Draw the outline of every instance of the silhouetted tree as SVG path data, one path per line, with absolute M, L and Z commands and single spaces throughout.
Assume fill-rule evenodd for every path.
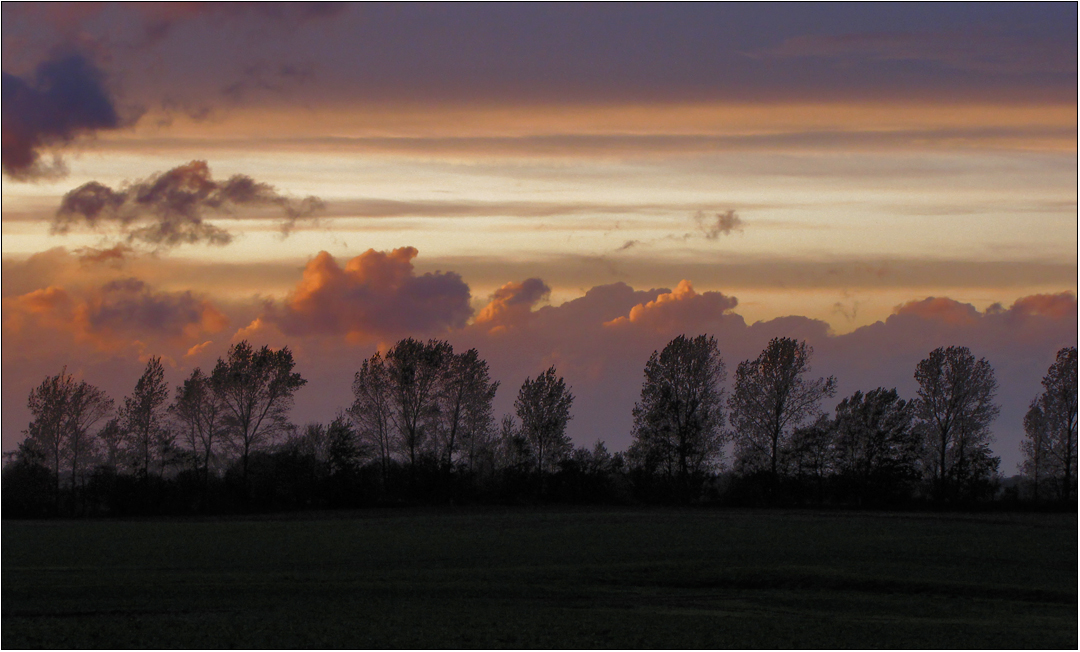
M 112 418 L 98 431 L 97 436 L 99 444 L 98 457 L 98 463 L 115 473 L 121 466 L 121 459 L 124 455 L 125 435 L 120 424 L 119 418 Z
M 356 372 L 352 386 L 354 401 L 348 412 L 356 428 L 359 439 L 373 448 L 377 453 L 380 464 L 381 479 L 384 484 L 387 480 L 394 449 L 394 410 L 391 380 L 385 361 L 377 351 L 371 358 L 363 362 L 360 370 Z
M 41 456 L 51 468 L 54 485 L 54 500 L 59 508 L 60 478 L 60 468 L 67 445 L 67 432 L 65 425 L 67 406 L 74 383 L 74 378 L 67 374 L 65 367 L 60 374 L 46 378 L 39 386 L 31 390 L 27 404 L 33 418 L 26 431 L 28 450 L 40 452 Z
M 445 370 L 445 360 L 452 355 L 452 347 L 445 341 L 429 340 L 426 344 L 410 337 L 399 342 L 386 353 L 386 368 L 391 388 L 392 414 L 399 433 L 401 446 L 406 454 L 411 468 L 415 469 L 418 455 L 435 426 L 439 408 L 438 395 Z
M 804 342 L 788 338 L 774 338 L 756 360 L 740 362 L 736 372 L 734 391 L 728 402 L 735 439 L 737 464 L 745 471 L 768 471 L 775 480 L 778 475 L 780 456 L 794 429 L 821 413 L 820 402 L 835 393 L 836 381 L 834 377 L 811 380 L 803 377 L 810 371 L 809 360 L 814 350 Z
M 224 406 L 224 425 L 233 445 L 240 450 L 241 476 L 246 486 L 250 452 L 289 428 L 288 413 L 292 406 L 294 392 L 308 382 L 297 373 L 293 373 L 294 363 L 291 351 L 286 347 L 276 351 L 264 346 L 256 352 L 246 340 L 230 347 L 227 361 L 219 359 L 210 379 L 213 390 Z
M 72 477 L 71 481 L 73 493 L 77 477 L 91 465 L 96 439 L 91 430 L 95 424 L 114 411 L 114 402 L 103 390 L 82 381 L 75 385 L 68 401 L 66 428 L 68 432 L 68 445 Z
M 553 365 L 535 379 L 527 378 L 520 388 L 518 397 L 515 401 L 515 410 L 521 422 L 521 430 L 532 449 L 541 483 L 545 471 L 552 469 L 573 447 L 565 432 L 568 421 L 572 418 L 570 411 L 574 398 L 562 377 L 558 376 Z
M 5 458 L 2 471 L 2 510 L 4 518 L 38 518 L 48 515 L 55 507 L 55 503 L 52 499 L 55 490 L 54 483 L 57 475 L 49 471 L 47 464 L 47 452 L 38 447 L 38 443 L 30 437 L 19 443 L 17 452 L 4 454 Z
M 992 439 L 989 427 L 1000 411 L 994 401 L 997 385 L 993 369 L 985 359 L 976 360 L 967 347 L 951 346 L 936 349 L 916 367 L 915 378 L 919 384 L 918 399 L 915 403 L 915 412 L 921 423 L 929 456 L 929 472 L 939 499 L 955 494 L 967 493 L 988 482 L 996 468 L 998 460 L 992 457 L 989 447 Z
M 223 433 L 225 410 L 222 399 L 215 390 L 210 378 L 197 367 L 188 379 L 177 387 L 174 402 L 169 409 L 182 428 L 187 444 L 190 449 L 196 473 L 201 474 L 205 483 L 209 481 L 210 467 L 214 454 L 214 447 L 219 441 Z
M 354 472 L 358 467 L 361 461 L 367 454 L 360 440 L 347 415 L 339 412 L 326 428 L 326 461 L 331 475 Z
M 132 449 L 132 457 L 139 472 L 144 477 L 148 477 L 151 461 L 159 458 L 163 464 L 170 437 L 167 421 L 168 386 L 164 379 L 164 370 L 159 357 L 151 357 L 144 372 L 137 382 L 133 394 L 125 398 L 119 412 L 120 424 Z
M 437 397 L 438 405 L 440 445 L 443 468 L 452 467 L 455 454 L 463 444 L 468 447 L 470 465 L 480 440 L 491 430 L 492 412 L 491 405 L 499 384 L 490 380 L 488 365 L 479 355 L 475 348 L 457 355 L 451 353 L 444 357 L 444 369 Z
M 504 414 L 500 422 L 498 441 L 495 458 L 496 466 L 501 469 L 509 469 L 521 471 L 529 470 L 536 467 L 534 452 L 530 443 L 511 414 Z
M 33 418 L 26 431 L 32 449 L 41 451 L 52 468 L 55 498 L 59 507 L 59 501 L 61 465 L 65 463 L 71 472 L 71 487 L 74 492 L 79 471 L 89 460 L 93 442 L 90 430 L 94 424 L 113 410 L 113 401 L 101 390 L 83 381 L 76 382 L 73 376 L 66 373 L 66 366 L 60 374 L 47 378 L 29 393 L 28 406 Z
M 918 476 L 918 465 L 921 458 L 921 442 L 913 427 L 914 406 L 900 398 L 895 389 L 878 388 L 864 394 L 859 390 L 836 405 L 834 449 L 837 470 L 846 488 L 852 492 L 860 505 L 869 501 L 897 499 L 904 495 Z
M 1040 495 L 1040 480 L 1047 475 L 1049 463 L 1049 453 L 1047 449 L 1049 444 L 1047 421 L 1043 412 L 1040 400 L 1037 398 L 1032 400 L 1023 421 L 1025 433 L 1025 438 L 1021 443 L 1021 451 L 1024 457 L 1018 469 L 1032 485 L 1032 496 L 1034 501 L 1038 502 Z
M 1069 500 L 1075 491 L 1077 460 L 1077 367 L 1078 363 L 1076 347 L 1067 347 L 1058 351 L 1056 358 L 1042 381 L 1044 391 L 1034 400 L 1028 413 L 1032 423 L 1025 417 L 1026 440 L 1023 444 L 1025 472 L 1030 475 L 1034 472 L 1037 486 L 1040 469 L 1044 471 L 1047 478 L 1053 481 L 1059 500 Z
M 836 433 L 835 424 L 823 413 L 814 423 L 794 429 L 789 440 L 781 453 L 782 466 L 787 474 L 796 479 L 802 489 L 808 490 L 812 489 L 818 502 L 823 501 L 823 493 L 825 478 L 834 472 L 834 457 L 832 444 Z
M 700 335 L 691 339 L 681 334 L 666 345 L 662 352 L 654 351 L 646 364 L 640 402 L 633 407 L 633 441 L 628 454 L 642 463 L 649 472 L 660 472 L 675 481 L 682 500 L 693 499 L 692 479 L 716 465 L 722 453 L 724 416 L 722 384 L 727 376 L 715 337 Z

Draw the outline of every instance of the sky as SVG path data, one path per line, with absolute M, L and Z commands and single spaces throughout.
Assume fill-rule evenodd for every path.
M 327 421 L 351 403 L 350 380 L 364 358 L 406 336 L 447 339 L 458 349 L 477 348 L 499 382 L 496 413 L 510 412 L 520 383 L 554 364 L 576 396 L 569 433 L 576 444 L 626 449 L 647 356 L 678 335 L 715 334 L 731 378 L 740 361 L 755 358 L 773 336 L 805 339 L 814 349 L 812 375 L 836 375 L 841 397 L 883 385 L 915 397 L 914 366 L 937 346 L 965 345 L 997 370 L 1001 415 L 993 427 L 1003 474 L 1017 469 L 1023 414 L 1060 347 L 1077 345 L 1077 8 L 1075 4 L 461 4 L 193 3 L 4 3 L 3 7 L 2 449 L 15 448 L 30 418 L 25 405 L 30 388 L 64 368 L 122 400 L 151 356 L 162 355 L 170 384 L 211 366 L 237 341 L 290 347 L 308 384 L 296 395 L 294 422 Z

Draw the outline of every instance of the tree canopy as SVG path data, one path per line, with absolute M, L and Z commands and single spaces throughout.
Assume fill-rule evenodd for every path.
M 722 454 L 724 417 L 723 383 L 726 379 L 726 371 L 715 337 L 702 335 L 692 338 L 680 335 L 667 344 L 661 352 L 654 351 L 646 363 L 640 401 L 633 408 L 633 440 L 629 452 L 630 457 L 637 460 L 650 471 L 658 470 L 676 480 L 684 500 L 691 499 L 691 479 L 714 467 Z
M 835 394 L 836 381 L 834 377 L 811 379 L 806 377 L 810 370 L 809 362 L 814 350 L 805 342 L 787 338 L 773 338 L 756 360 L 739 363 L 736 373 L 734 390 L 728 402 L 735 434 L 737 465 L 746 470 L 768 471 L 774 478 L 778 476 L 780 458 L 784 448 L 795 429 L 821 414 L 821 401 Z
M 552 470 L 573 446 L 566 434 L 566 425 L 572 417 L 570 411 L 574 398 L 562 377 L 557 375 L 556 368 L 552 366 L 534 379 L 527 378 L 522 385 L 514 405 L 524 436 L 531 446 L 539 474 Z
M 967 347 L 951 346 L 936 349 L 916 366 L 915 378 L 919 385 L 915 411 L 925 438 L 925 445 L 929 455 L 927 461 L 937 485 L 936 491 L 939 498 L 962 498 L 979 488 L 997 468 L 998 460 L 992 456 L 989 445 L 992 441 L 990 426 L 1000 410 L 994 400 L 998 384 L 992 366 L 985 358 L 977 360 Z

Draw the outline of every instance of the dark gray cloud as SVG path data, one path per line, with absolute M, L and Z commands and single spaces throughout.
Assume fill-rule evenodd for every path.
M 73 251 L 82 265 L 107 265 L 118 268 L 122 267 L 124 263 L 136 255 L 135 249 L 128 245 L 121 243 L 108 248 L 82 247 L 78 248 Z
M 106 283 L 97 296 L 89 297 L 81 315 L 85 318 L 87 330 L 143 335 L 147 333 L 169 337 L 181 337 L 189 327 L 200 327 L 208 321 L 214 324 L 214 331 L 224 326 L 224 318 L 211 304 L 189 292 L 168 293 L 155 291 L 141 280 L 134 278 L 124 278 Z
M 70 53 L 42 61 L 32 76 L 25 78 L 2 72 L 2 164 L 4 173 L 13 178 L 23 180 L 53 173 L 63 173 L 63 166 L 57 157 L 51 165 L 42 161 L 42 150 L 64 145 L 79 136 L 120 127 L 122 122 L 114 100 L 105 83 L 105 75 L 94 63 L 79 53 Z
M 189 244 L 225 245 L 232 241 L 230 232 L 204 220 L 205 214 L 230 215 L 236 208 L 266 206 L 275 207 L 283 213 L 282 230 L 286 235 L 295 225 L 297 220 L 310 217 L 324 207 L 322 200 L 312 196 L 297 201 L 279 194 L 273 186 L 258 182 L 245 175 L 235 175 L 223 181 L 214 181 L 206 161 L 194 161 L 115 191 L 99 182 L 90 182 L 65 194 L 52 222 L 52 233 L 66 233 L 74 226 L 87 226 L 93 229 L 114 224 L 126 235 L 128 242 L 146 244 L 160 248 Z
M 694 217 L 699 229 L 708 240 L 716 240 L 721 234 L 728 235 L 733 231 L 741 231 L 744 223 L 734 210 L 729 210 L 715 214 L 715 217 L 707 217 L 705 213 L 700 211 Z

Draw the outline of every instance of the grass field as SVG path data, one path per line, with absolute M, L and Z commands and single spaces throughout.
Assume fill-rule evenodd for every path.
M 1077 646 L 1077 515 L 903 515 L 799 512 L 559 510 L 482 510 L 441 513 L 407 511 L 257 520 L 3 522 L 2 647 L 273 647 L 587 647 L 606 648 L 820 647 L 1073 648 Z

